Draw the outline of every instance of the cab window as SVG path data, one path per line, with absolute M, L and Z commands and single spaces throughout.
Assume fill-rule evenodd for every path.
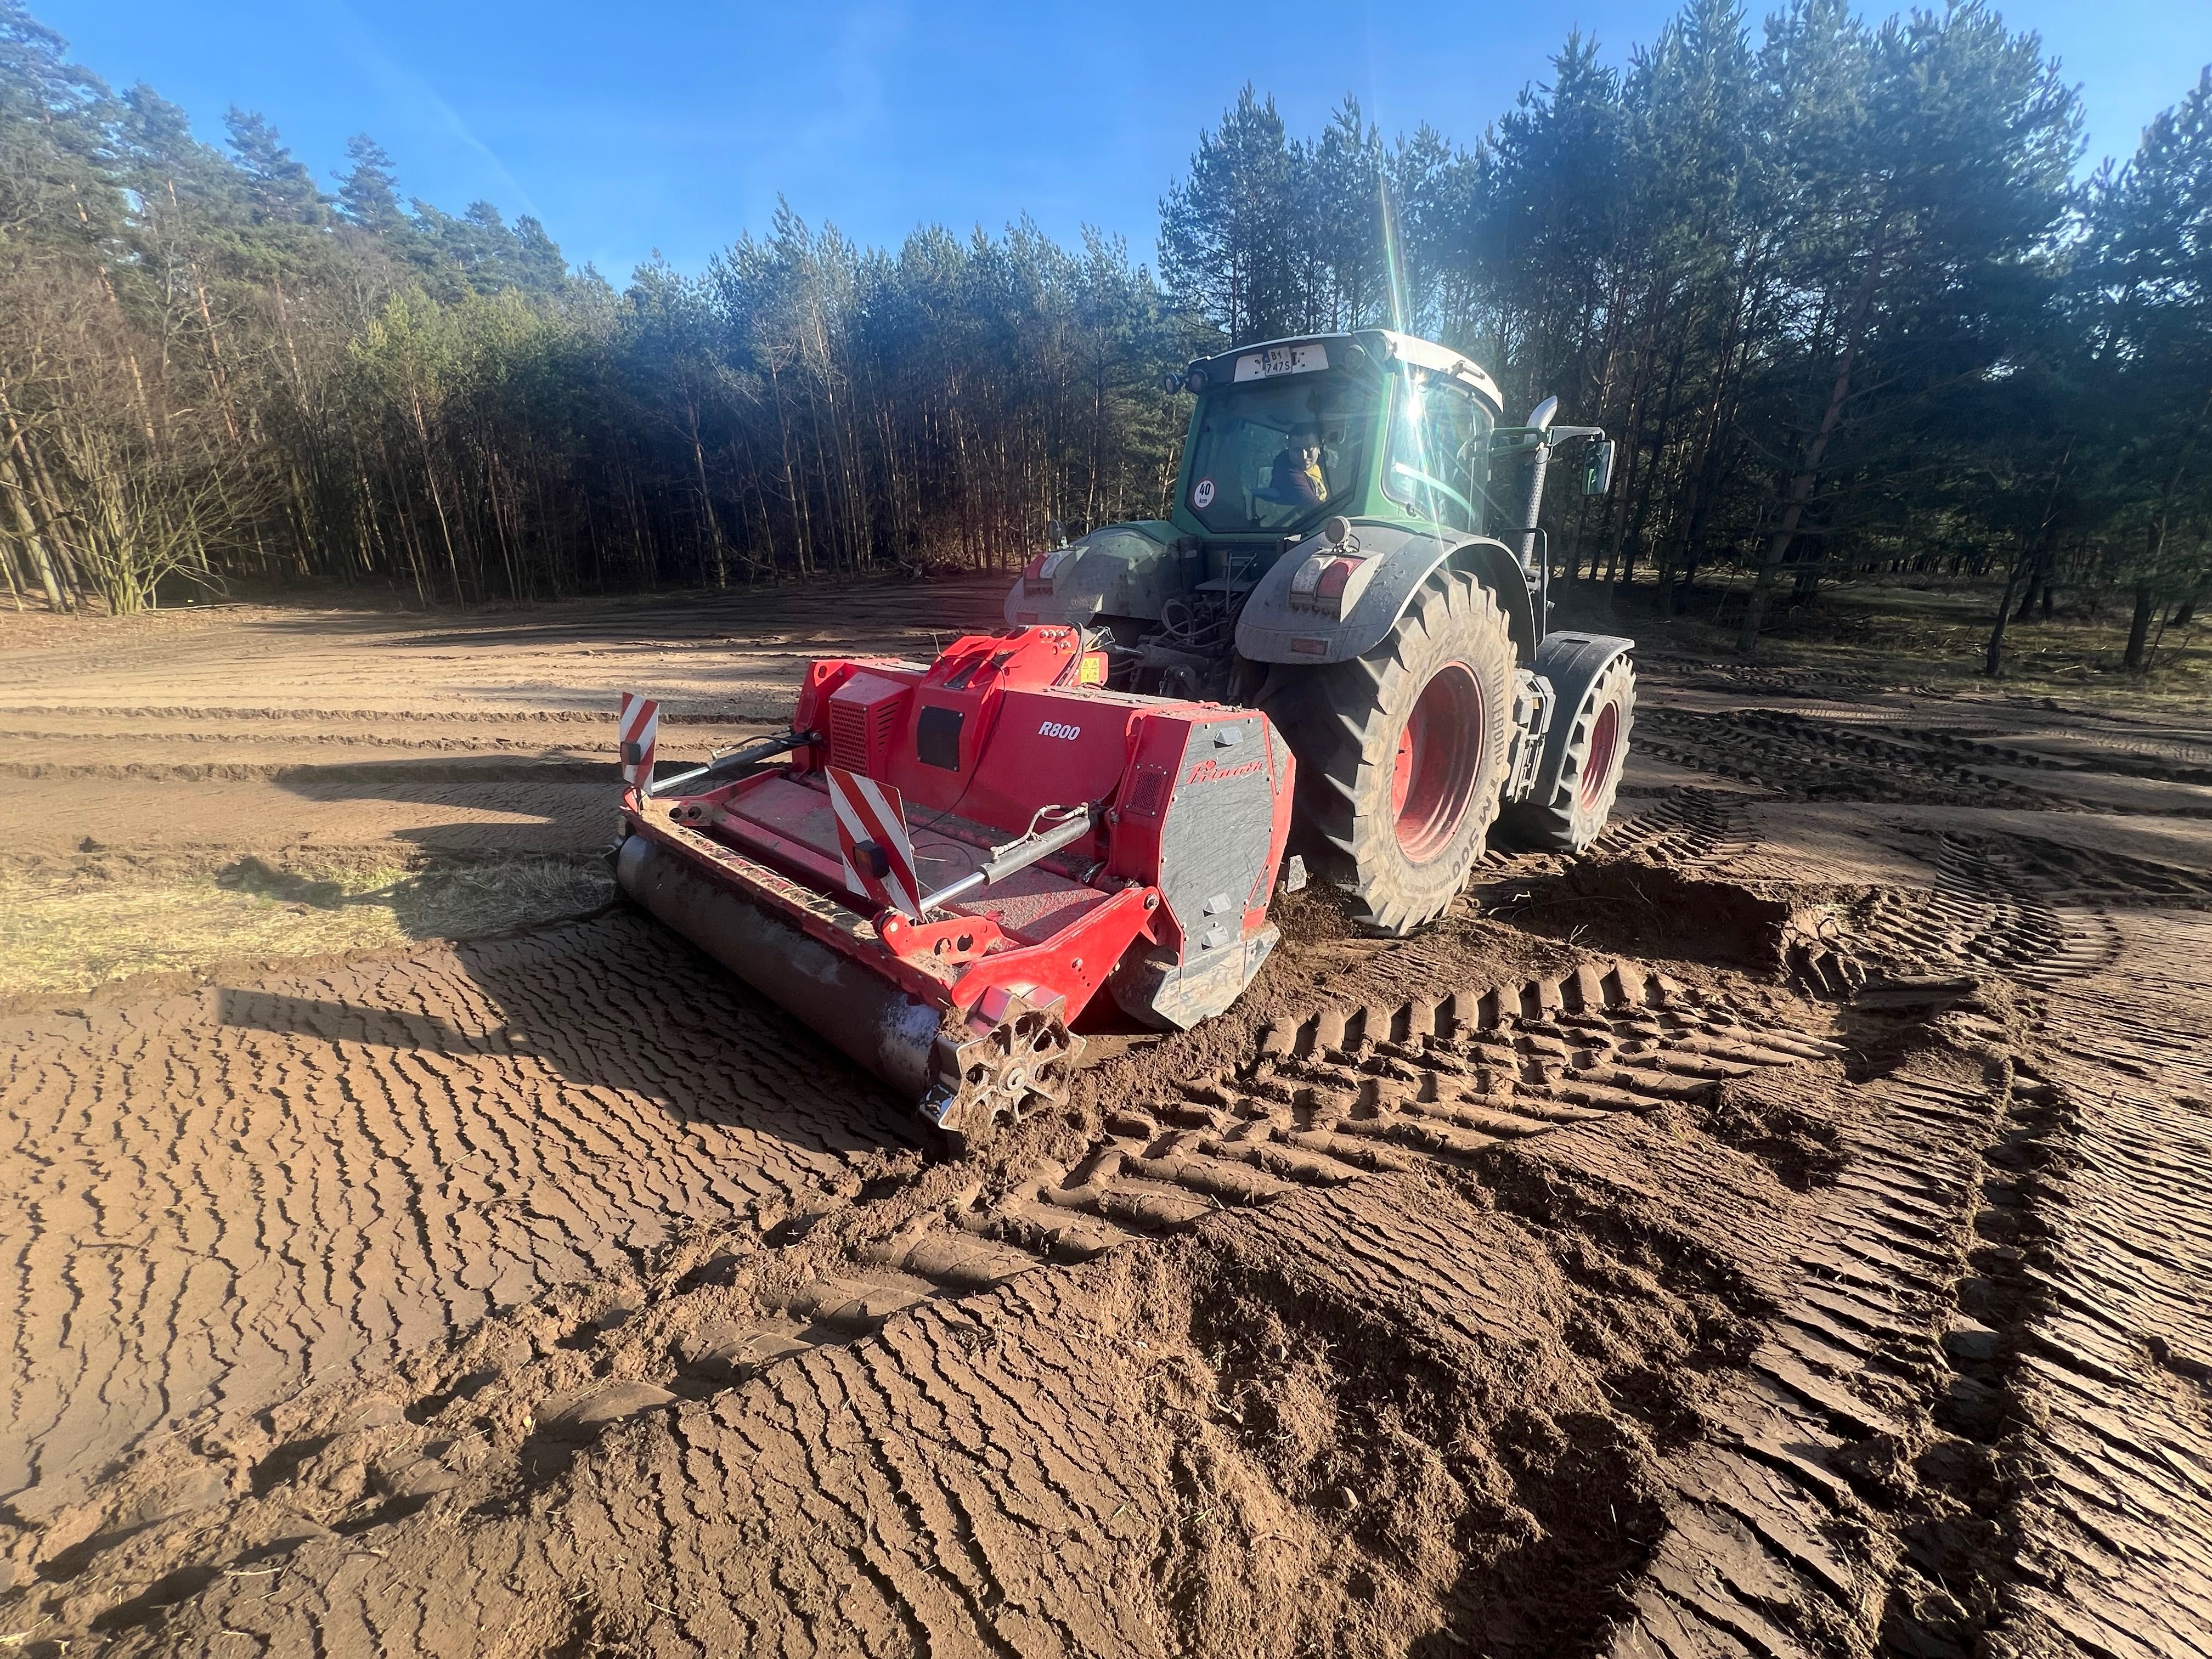
M 1456 531 L 1481 534 L 1495 514 L 1490 512 L 1487 446 L 1495 421 L 1486 408 L 1448 378 L 1410 368 L 1398 375 L 1390 449 L 1384 476 L 1385 491 L 1415 514 Z
M 1382 408 L 1383 388 L 1376 375 L 1334 368 L 1317 373 L 1292 373 L 1207 391 L 1196 410 L 1186 505 L 1207 530 L 1219 534 L 1292 529 L 1315 524 L 1357 498 L 1367 464 L 1367 440 Z

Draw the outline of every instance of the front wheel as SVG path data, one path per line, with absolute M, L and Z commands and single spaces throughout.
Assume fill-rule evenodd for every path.
M 1437 916 L 1462 888 L 1498 809 L 1504 775 L 1515 659 L 1507 620 L 1493 593 L 1464 574 L 1443 571 L 1420 590 L 1387 640 L 1362 658 L 1322 668 L 1275 667 L 1259 702 L 1297 756 L 1300 823 L 1334 879 L 1357 897 L 1363 923 L 1387 935 L 1405 936 Z
M 1632 660 L 1624 653 L 1607 665 L 1573 711 L 1554 715 L 1569 719 L 1557 783 L 1546 799 L 1533 799 L 1506 809 L 1498 825 L 1501 839 L 1523 849 L 1577 854 L 1586 849 L 1606 829 L 1626 765 L 1635 711 L 1635 676 Z

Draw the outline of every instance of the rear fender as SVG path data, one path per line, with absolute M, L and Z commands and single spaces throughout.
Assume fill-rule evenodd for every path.
M 1172 545 L 1177 532 L 1166 522 L 1148 521 L 1104 526 L 1048 557 L 1050 574 L 1040 579 L 1025 572 L 1006 597 L 1003 611 L 1008 626 L 1064 623 L 1087 626 L 1101 615 L 1158 620 L 1167 599 L 1182 590 L 1177 556 Z
M 1440 536 L 1432 531 L 1380 523 L 1353 521 L 1353 535 L 1368 563 L 1358 574 L 1348 611 L 1340 618 L 1292 605 L 1291 583 L 1300 567 L 1316 552 L 1331 550 L 1322 537 L 1311 537 L 1286 551 L 1262 577 L 1243 608 L 1237 631 L 1237 650 L 1249 661 L 1323 666 L 1363 656 L 1387 639 L 1421 586 L 1444 567 L 1465 573 L 1492 591 L 1506 615 L 1518 662 L 1526 665 L 1534 657 L 1536 644 L 1533 605 L 1517 561 L 1501 542 Z
M 1559 782 L 1566 748 L 1583 700 L 1604 671 L 1613 662 L 1633 649 L 1633 639 L 1559 630 L 1545 636 L 1535 655 L 1534 672 L 1552 685 L 1555 698 L 1553 714 L 1528 799 L 1548 802 Z

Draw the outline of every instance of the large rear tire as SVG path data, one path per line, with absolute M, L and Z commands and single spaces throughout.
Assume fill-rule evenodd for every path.
M 1607 665 L 1571 714 L 1558 782 L 1547 800 L 1531 799 L 1507 808 L 1498 823 L 1500 840 L 1528 851 L 1579 854 L 1591 845 L 1606 829 L 1624 770 L 1632 729 L 1636 699 L 1633 661 L 1625 653 Z
M 1442 571 L 1418 592 L 1389 638 L 1364 657 L 1322 668 L 1274 667 L 1258 704 L 1282 732 L 1297 757 L 1301 837 L 1322 860 L 1325 873 L 1356 897 L 1363 923 L 1389 936 L 1404 936 L 1435 918 L 1462 889 L 1498 811 L 1506 763 L 1515 657 L 1507 621 L 1494 595 L 1468 576 Z

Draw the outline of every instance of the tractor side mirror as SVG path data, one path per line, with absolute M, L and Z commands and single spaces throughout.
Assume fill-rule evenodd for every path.
M 1584 470 L 1583 493 L 1588 498 L 1603 497 L 1609 493 L 1615 454 L 1615 443 L 1610 440 L 1604 440 L 1592 446 Z

